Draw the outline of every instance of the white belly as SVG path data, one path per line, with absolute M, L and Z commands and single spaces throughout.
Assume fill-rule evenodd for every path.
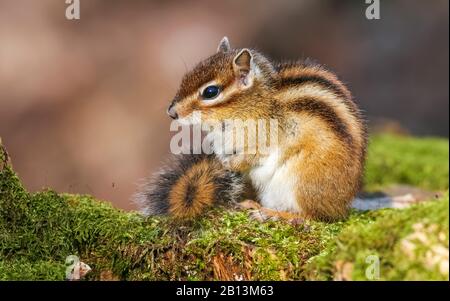
M 249 174 L 252 183 L 256 190 L 262 206 L 272 209 L 281 211 L 300 212 L 300 209 L 294 193 L 294 185 L 296 185 L 296 177 L 288 169 L 288 165 L 279 164 L 279 152 L 275 151 L 261 162 L 262 164 L 252 169 Z

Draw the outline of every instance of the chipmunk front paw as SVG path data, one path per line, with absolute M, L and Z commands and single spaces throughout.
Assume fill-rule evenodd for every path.
M 253 209 L 258 209 L 263 207 L 257 202 L 253 200 L 248 199 L 246 200 L 241 202 L 237 204 L 240 209 L 248 210 Z

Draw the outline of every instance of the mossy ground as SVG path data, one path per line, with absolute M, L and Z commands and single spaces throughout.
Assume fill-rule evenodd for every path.
M 230 208 L 216 208 L 195 221 L 181 223 L 164 217 L 145 218 L 135 212 L 124 212 L 90 196 L 61 194 L 48 190 L 32 194 L 26 191 L 10 166 L 2 164 L 0 159 L 0 280 L 31 279 L 64 280 L 67 256 L 76 255 L 93 269 L 85 279 L 167 280 L 254 279 L 288 280 L 295 279 L 346 279 L 367 280 L 367 271 L 370 279 L 394 280 L 399 279 L 448 279 L 449 203 L 447 191 L 442 198 L 419 204 L 403 210 L 388 209 L 366 212 L 353 212 L 347 220 L 335 223 L 326 223 L 307 221 L 295 224 L 271 221 L 262 223 L 251 220 L 246 212 Z M 448 191 L 448 139 L 418 139 L 385 135 L 371 138 L 365 183 L 367 189 L 372 191 L 396 183 L 409 184 L 431 190 Z M 373 267 L 379 259 L 379 270 Z

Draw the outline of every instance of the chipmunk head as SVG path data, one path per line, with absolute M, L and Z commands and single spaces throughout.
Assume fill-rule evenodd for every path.
M 194 116 L 201 116 L 202 121 L 219 121 L 238 118 L 243 119 L 247 116 L 254 118 L 260 102 L 264 102 L 264 94 L 271 89 L 275 74 L 272 64 L 263 56 L 254 50 L 246 49 L 231 49 L 228 39 L 224 37 L 219 44 L 216 54 L 199 63 L 195 68 L 184 76 L 179 89 L 168 109 L 169 116 L 183 123 L 194 123 L 198 122 Z M 198 112 L 202 114 L 193 114 Z

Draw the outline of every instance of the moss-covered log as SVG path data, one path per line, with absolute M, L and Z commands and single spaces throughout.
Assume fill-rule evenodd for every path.
M 441 198 L 418 204 L 403 210 L 380 210 L 363 213 L 353 212 L 347 220 L 333 224 L 307 221 L 298 222 L 294 225 L 283 222 L 256 222 L 250 219 L 247 213 L 233 208 L 216 208 L 194 221 L 181 223 L 163 217 L 145 218 L 135 212 L 125 212 L 114 208 L 108 203 L 83 195 L 58 194 L 50 190 L 34 193 L 27 192 L 5 157 L 5 152 L 0 150 L 0 279 L 33 279 L 64 280 L 67 256 L 76 255 L 93 269 L 84 279 L 170 280 L 189 279 L 366 279 L 372 275 L 381 279 L 448 279 L 449 203 L 447 192 Z M 371 140 L 365 183 L 368 190 L 373 191 L 394 183 L 408 184 L 436 191 L 448 191 L 448 140 L 438 139 L 417 139 L 385 135 L 375 137 Z M 379 273 L 366 272 L 379 259 Z

